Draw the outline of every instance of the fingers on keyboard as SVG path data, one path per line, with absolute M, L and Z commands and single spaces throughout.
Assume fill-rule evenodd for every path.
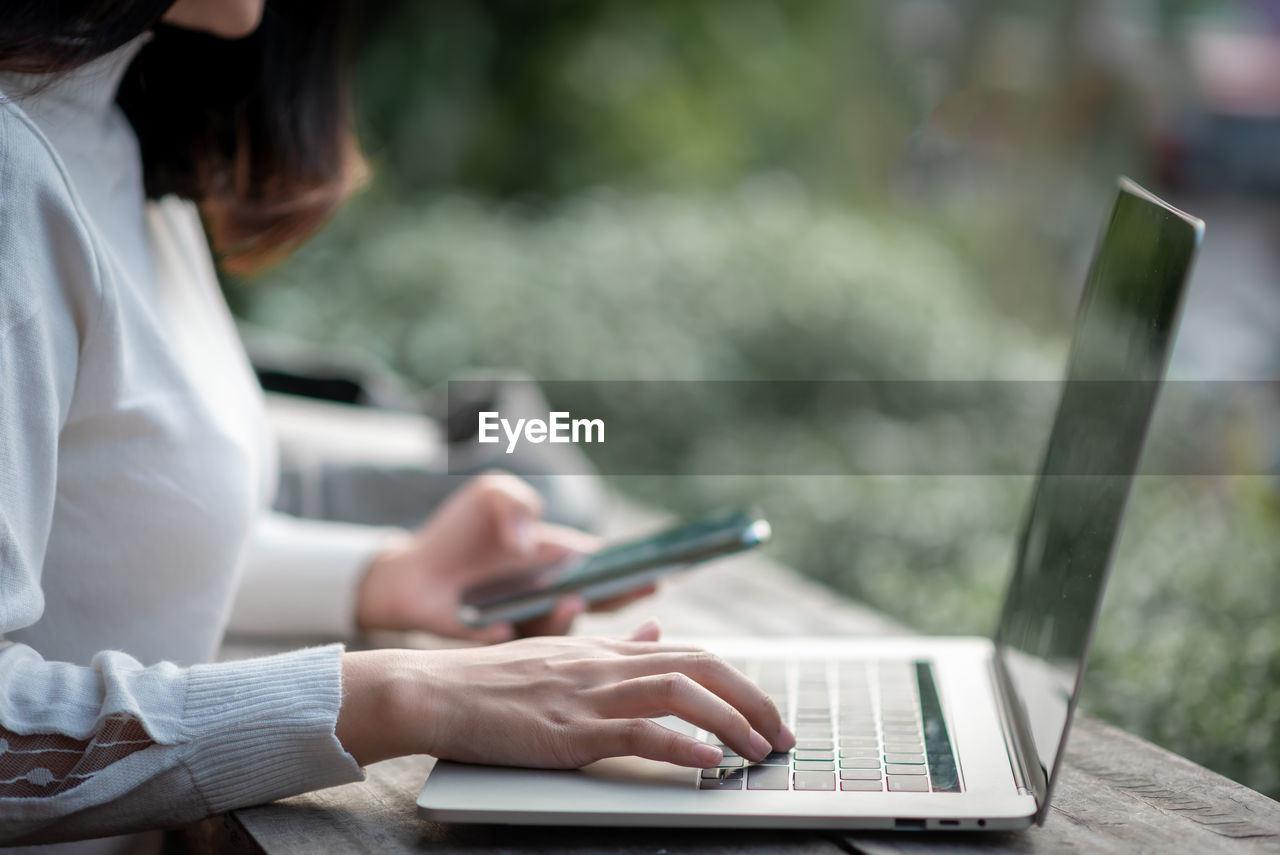
M 788 750 L 794 745 L 794 737 L 786 726 L 777 706 L 768 694 L 725 660 L 706 652 L 691 653 L 670 654 L 654 653 L 633 657 L 627 665 L 638 673 L 638 679 L 646 679 L 645 675 L 656 675 L 666 678 L 683 676 L 695 682 L 739 712 L 756 732 L 762 735 L 773 749 Z M 725 741 L 745 756 L 757 758 L 761 755 L 755 751 L 742 749 L 750 747 L 726 737 Z M 688 720 L 702 727 L 701 722 Z

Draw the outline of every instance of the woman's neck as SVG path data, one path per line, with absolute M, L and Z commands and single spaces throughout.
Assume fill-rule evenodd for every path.
M 0 73 L 0 91 L 26 109 L 47 101 L 55 101 L 88 110 L 101 111 L 113 104 L 122 79 L 130 64 L 150 37 L 151 33 L 144 33 L 112 51 L 71 70 L 46 74 Z

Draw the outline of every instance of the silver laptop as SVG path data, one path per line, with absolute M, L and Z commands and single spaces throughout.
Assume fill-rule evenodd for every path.
M 439 821 L 529 824 L 978 830 L 1017 829 L 1044 820 L 1052 797 L 1124 508 L 1175 333 L 1184 287 L 1204 225 L 1123 178 L 1116 200 L 1094 256 L 1083 292 L 1061 399 L 1024 522 L 998 626 L 992 638 L 701 638 L 696 640 L 739 665 L 775 698 L 798 739 L 796 749 L 750 765 L 727 749 L 723 769 L 695 770 L 634 758 L 609 759 L 576 771 L 548 771 L 439 762 L 417 798 L 421 817 Z M 662 723 L 717 741 L 675 718 Z

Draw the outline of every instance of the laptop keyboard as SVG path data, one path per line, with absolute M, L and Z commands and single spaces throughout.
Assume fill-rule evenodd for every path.
M 773 698 L 798 739 L 791 752 L 772 754 L 759 763 L 751 763 L 704 731 L 700 736 L 725 751 L 719 768 L 700 771 L 700 789 L 883 792 L 961 792 L 957 767 L 929 662 L 894 661 L 787 662 L 767 661 L 734 664 L 754 679 Z

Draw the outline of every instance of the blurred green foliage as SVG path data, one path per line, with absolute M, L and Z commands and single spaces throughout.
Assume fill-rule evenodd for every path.
M 1080 57 L 1089 4 L 1052 4 L 1034 16 L 1003 3 L 716 0 L 439 2 L 374 4 L 367 10 L 358 80 L 364 130 L 379 180 L 291 262 L 231 296 L 241 312 L 259 325 L 307 340 L 364 348 L 424 389 L 476 366 L 511 366 L 540 379 L 1055 379 L 1060 375 L 1082 254 L 1092 242 L 1115 172 L 1150 173 L 1135 115 L 1141 88 Z M 987 632 L 993 623 L 1030 478 L 990 476 L 898 477 L 857 474 L 839 451 L 842 438 L 940 449 L 987 426 L 935 412 L 912 417 L 875 410 L 823 432 L 814 402 L 790 399 L 695 402 L 679 413 L 614 399 L 601 383 L 594 399 L 572 405 L 594 417 L 623 420 L 646 442 L 601 446 L 602 459 L 660 459 L 689 477 L 615 477 L 615 485 L 646 501 L 690 514 L 720 505 L 761 504 L 775 525 L 775 557 L 928 632 Z M 1273 484 L 1259 478 L 1142 478 L 1135 491 L 1084 697 L 1090 710 L 1260 790 L 1280 795 L 1280 646 L 1277 506 Z M 825 461 L 848 476 L 697 476 L 766 454 Z M 1029 442 L 1040 443 L 1048 416 L 1006 401 L 993 408 L 988 420 L 1019 419 Z M 1202 433 L 1204 423 L 1185 412 L 1161 412 L 1154 427 L 1156 443 Z M 1158 30 L 1173 26 L 1173 4 L 1141 4 Z
M 741 0 L 627 2 L 623 0 L 557 0 L 533 4 L 513 0 L 473 2 L 387 3 L 366 8 L 360 87 L 367 145 L 397 180 L 397 192 L 460 187 L 489 194 L 554 196 L 592 184 L 713 188 L 733 185 L 744 174 L 766 168 L 785 168 L 835 192 L 882 186 L 924 108 L 909 76 L 897 73 L 883 33 L 886 10 L 881 4 L 816 1 L 792 4 Z

